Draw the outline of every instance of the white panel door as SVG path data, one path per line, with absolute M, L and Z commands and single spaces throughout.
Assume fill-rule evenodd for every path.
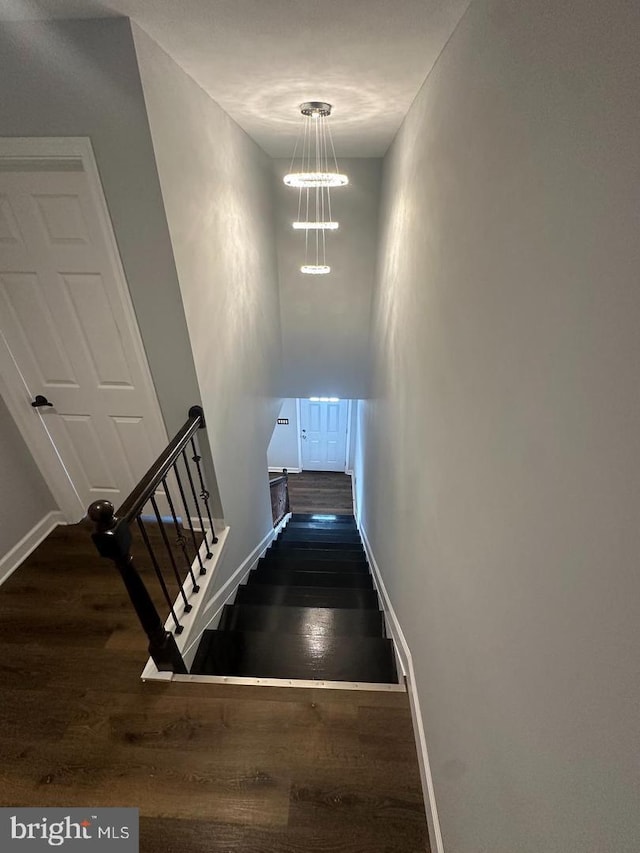
M 116 505 L 124 499 L 166 444 L 166 436 L 122 274 L 109 222 L 96 202 L 95 186 L 91 186 L 79 160 L 73 171 L 0 171 L 0 331 L 4 339 L 3 378 L 13 400 L 25 407 L 27 444 L 37 444 L 36 460 L 47 450 L 51 457 L 43 472 L 58 498 L 64 485 L 75 497 L 74 512 L 66 500 L 67 513 L 81 518 L 91 500 L 106 497 Z M 53 405 L 35 409 L 29 406 L 37 394 L 46 397 Z
M 302 470 L 327 471 L 337 471 L 344 472 L 346 468 L 346 445 L 348 418 L 348 400 L 329 401 L 301 399 L 300 404 L 301 419 L 300 420 L 302 445 Z

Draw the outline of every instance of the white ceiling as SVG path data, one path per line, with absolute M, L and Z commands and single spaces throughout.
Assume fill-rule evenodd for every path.
M 277 157 L 291 155 L 301 119 L 297 105 L 306 100 L 327 100 L 335 106 L 331 122 L 338 156 L 383 156 L 420 87 L 471 0 L 0 0 L 0 20 L 85 18 L 126 15 L 137 23 L 272 156 Z

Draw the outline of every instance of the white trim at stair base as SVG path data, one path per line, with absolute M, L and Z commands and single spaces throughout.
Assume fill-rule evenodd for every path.
M 211 585 L 215 569 L 230 528 L 225 528 L 218 536 L 218 543 L 214 547 L 214 563 L 211 569 L 207 563 L 208 573 L 206 587 L 197 594 L 197 599 L 193 596 L 193 610 L 184 616 L 182 603 L 177 601 L 175 607 L 179 621 L 186 627 L 181 635 L 176 636 L 176 642 L 188 669 L 193 662 L 199 642 L 205 630 L 215 623 L 225 604 L 231 600 L 240 585 L 255 566 L 271 542 L 278 534 L 290 517 L 289 514 L 283 518 L 278 526 L 268 531 L 263 539 L 213 597 L 207 601 L 206 591 Z M 150 657 L 141 676 L 142 680 L 171 681 L 177 678 L 176 674 L 169 672 L 159 672 Z M 171 631 L 174 625 L 170 617 L 165 624 L 166 630 Z M 198 626 L 205 618 L 204 626 L 201 630 Z M 215 611 L 210 616 L 206 616 L 214 607 Z
M 430 839 L 435 853 L 444 853 L 444 848 L 426 742 L 411 652 L 391 602 L 365 530 L 358 517 L 357 524 L 361 535 L 376 587 L 381 599 L 386 619 L 406 678 L 417 748 L 417 752 L 421 775 Z
M 47 514 L 11 548 L 9 552 L 0 559 L 0 585 L 2 585 L 50 533 L 58 524 L 66 524 L 65 515 L 60 511 L 52 511 Z
M 336 681 L 322 680 L 243 677 L 198 675 L 174 675 L 172 681 L 192 683 L 228 684 L 250 686 L 287 687 L 292 687 L 375 692 L 406 692 L 405 684 Z
M 269 467 L 268 470 L 269 473 L 277 473 L 281 474 L 284 473 L 282 467 Z M 286 470 L 288 474 L 296 473 L 301 473 L 302 469 L 298 467 L 287 467 Z

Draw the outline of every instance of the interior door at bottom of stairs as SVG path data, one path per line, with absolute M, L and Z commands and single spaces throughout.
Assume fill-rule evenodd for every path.
M 9 408 L 68 522 L 80 520 L 93 500 L 107 498 L 118 507 L 168 442 L 99 181 L 90 180 L 82 160 L 76 170 L 0 170 L 0 369 Z M 47 402 L 37 407 L 31 405 L 39 395 Z
M 345 472 L 346 466 L 347 435 L 349 400 L 322 400 L 300 399 L 300 421 L 303 470 Z

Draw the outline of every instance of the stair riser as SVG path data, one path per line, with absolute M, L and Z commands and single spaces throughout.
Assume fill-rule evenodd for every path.
M 341 588 L 345 587 L 350 588 L 373 589 L 372 578 L 368 575 L 357 573 L 324 572 L 320 573 L 287 571 L 260 569 L 251 571 L 248 580 L 248 584 L 259 584 L 292 586 Z
M 313 516 L 323 514 L 325 513 L 297 513 L 293 512 L 290 521 L 314 521 Z M 355 524 L 355 519 L 352 514 L 326 513 L 335 516 L 336 521 L 339 523 L 344 523 L 346 522 Z
M 365 636 L 380 637 L 384 636 L 383 616 L 379 611 L 350 609 L 324 608 L 280 607 L 256 605 L 225 605 L 219 626 L 219 630 L 239 630 L 291 634 L 308 634 L 311 627 L 314 634 L 325 636 Z
M 283 606 L 358 608 L 380 610 L 379 603 L 375 590 L 352 588 L 340 588 L 287 587 L 285 586 L 256 584 L 239 587 L 236 597 L 236 603 L 259 604 L 273 604 Z
M 365 556 L 363 551 L 359 549 L 351 549 L 343 550 L 332 548 L 308 548 L 286 547 L 279 546 L 275 548 L 270 547 L 265 553 L 265 558 L 273 558 L 293 560 L 298 559 L 318 561 L 340 561 L 366 564 Z
M 357 530 L 356 524 L 349 524 L 332 521 L 323 522 L 321 521 L 290 521 L 285 528 L 288 530 L 336 530 L 341 532 L 347 530 Z
M 273 541 L 270 547 L 276 549 L 281 547 L 298 549 L 303 548 L 307 549 L 332 550 L 358 551 L 364 553 L 362 544 L 358 542 L 335 542 L 327 540 L 316 540 L 296 539 L 292 537 L 285 539 L 277 539 Z
M 324 531 L 320 530 L 301 530 L 293 528 L 291 529 L 285 528 L 278 537 L 279 540 L 293 538 L 300 539 L 304 541 L 312 540 L 325 541 L 332 541 L 361 542 L 360 536 L 357 531 L 349 532 Z
M 293 571 L 328 572 L 344 572 L 369 574 L 368 565 L 364 562 L 332 560 L 307 560 L 299 558 L 291 559 L 273 555 L 259 559 L 258 568 L 266 568 Z

